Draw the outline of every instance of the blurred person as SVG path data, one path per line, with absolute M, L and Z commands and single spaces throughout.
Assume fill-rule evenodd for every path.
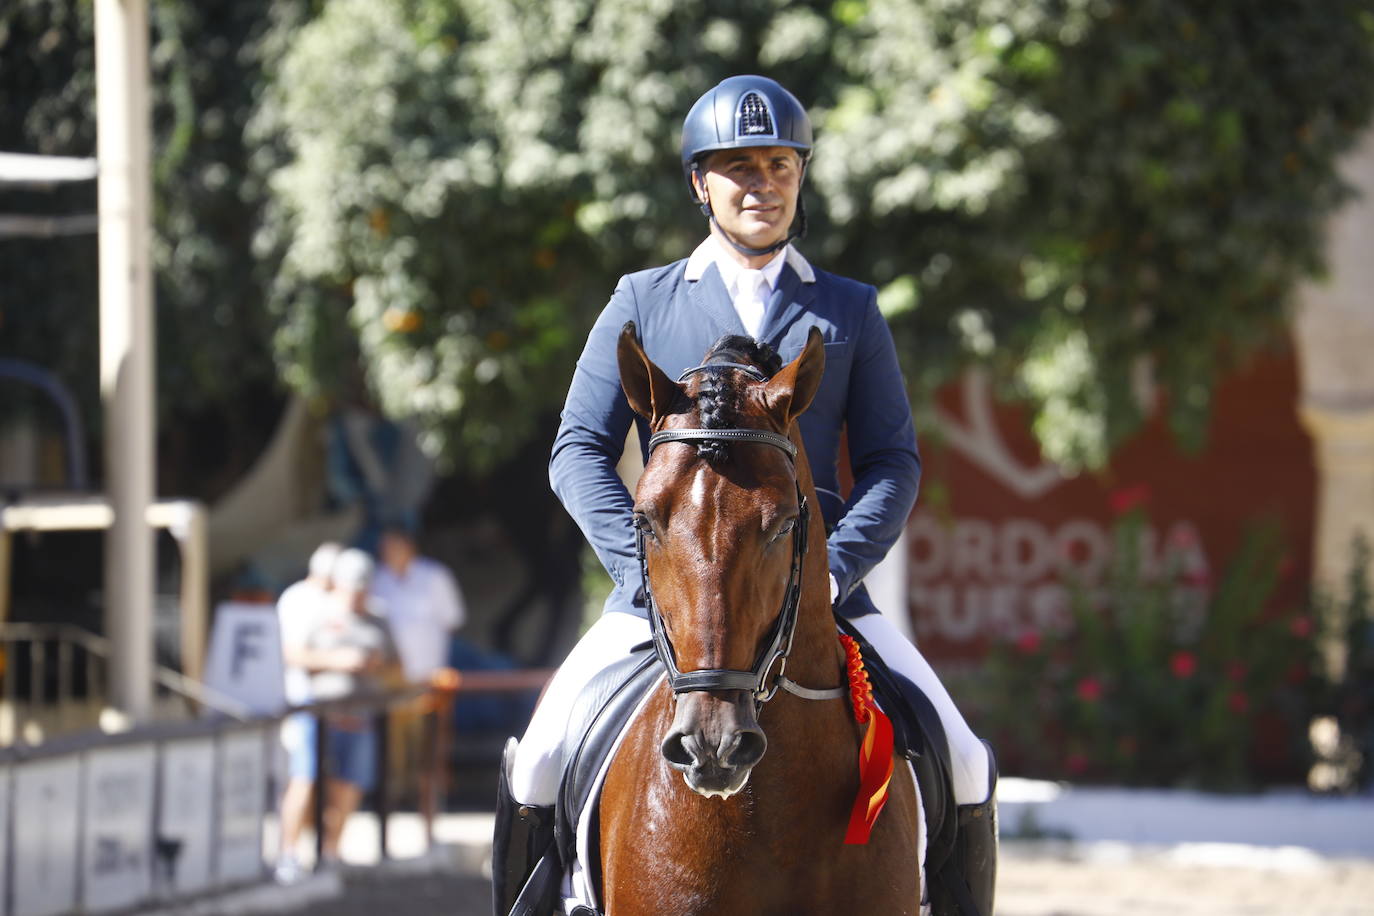
M 791 244 L 804 234 L 806 223 L 801 191 L 812 149 L 812 128 L 805 108 L 786 88 L 763 76 L 735 76 L 707 91 L 687 112 L 681 136 L 681 164 L 689 195 L 707 221 L 706 237 L 687 259 L 623 277 L 591 331 L 574 373 L 550 460 L 550 482 L 615 583 L 602 615 L 574 647 L 544 694 L 523 739 L 508 748 L 502 776 L 509 790 L 499 797 L 493 856 L 498 911 L 507 907 L 552 839 L 553 812 L 564 762 L 565 731 L 573 703 L 592 678 L 651 638 L 635 545 L 632 498 L 616 471 L 632 423 L 639 428 L 642 457 L 647 457 L 648 425 L 632 411 L 621 386 L 616 347 L 623 328 L 632 320 L 647 352 L 671 377 L 694 368 L 712 345 L 731 336 L 785 362 L 798 355 L 814 327 L 825 337 L 826 364 L 819 391 L 798 422 L 825 519 L 834 611 L 873 645 L 892 670 L 917 687 L 938 712 L 948 740 L 959 830 L 950 861 L 982 915 L 991 914 L 996 861 L 995 770 L 990 749 L 974 735 L 922 654 L 873 606 L 862 581 L 899 537 L 916 499 L 920 465 L 911 412 L 891 333 L 876 303 L 876 288 L 817 269 Z M 847 502 L 838 496 L 842 433 L 855 483 Z
M 328 611 L 318 619 L 307 638 L 306 667 L 311 671 L 310 688 L 313 700 L 320 701 L 348 697 L 375 698 L 403 679 L 400 660 L 388 621 L 373 612 L 369 592 L 375 569 L 373 558 L 359 549 L 346 549 L 339 556 L 333 568 L 333 590 Z M 364 794 L 375 786 L 378 748 L 371 710 L 343 708 L 324 715 L 326 729 L 325 807 L 322 847 L 326 861 L 338 859 L 339 842 L 346 820 L 357 808 Z
M 389 621 L 400 655 L 407 682 L 414 684 L 429 684 L 447 670 L 453 633 L 466 621 L 465 605 L 456 578 L 444 564 L 420 554 L 413 530 L 408 525 L 391 523 L 383 527 L 379 540 L 380 563 L 372 585 L 372 594 L 379 604 L 379 612 Z M 419 697 L 412 703 L 393 707 L 390 725 L 388 756 L 393 791 L 408 786 L 408 775 L 416 772 L 422 810 L 430 798 L 433 782 L 429 768 L 423 765 L 424 715 L 427 710 L 426 697 Z
M 380 611 L 390 623 L 408 682 L 425 684 L 435 672 L 447 666 L 452 635 L 466 620 L 466 608 L 457 580 L 444 564 L 420 554 L 414 533 L 408 525 L 391 524 L 383 528 L 379 542 L 379 564 L 372 585 L 372 594 L 380 604 Z
M 308 638 L 321 617 L 328 612 L 333 568 L 342 550 L 339 544 L 327 541 L 316 548 L 309 559 L 306 577 L 284 589 L 276 604 L 284 667 L 284 695 L 289 706 L 295 707 L 310 703 L 311 662 L 317 661 L 307 648 Z M 288 781 L 279 803 L 281 829 L 278 861 L 276 872 L 277 879 L 288 883 L 297 879 L 301 872 L 296 852 L 301 833 L 310 812 L 317 772 L 315 716 L 307 711 L 290 714 L 283 723 L 281 739 L 288 756 Z

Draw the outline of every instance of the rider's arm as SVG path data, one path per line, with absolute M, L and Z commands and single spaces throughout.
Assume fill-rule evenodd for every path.
M 838 586 L 837 604 L 843 601 L 896 542 L 915 504 L 920 474 L 920 465 L 909 403 L 890 330 L 876 306 L 876 290 L 870 294 L 855 349 L 846 404 L 848 449 L 854 484 L 843 515 L 827 540 L 830 568 Z
M 632 498 L 616 472 L 633 416 L 621 386 L 617 357 L 617 341 L 624 322 L 637 319 L 633 290 L 629 281 L 623 278 L 591 331 L 576 366 L 552 451 L 549 472 L 553 489 L 618 587 L 639 580 L 632 523 Z

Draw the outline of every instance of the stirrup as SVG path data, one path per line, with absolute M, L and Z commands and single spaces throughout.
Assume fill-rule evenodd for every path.
M 500 766 L 492 854 L 493 903 L 495 916 L 553 916 L 557 906 L 558 889 L 563 870 L 554 841 L 554 810 L 552 806 L 521 805 L 512 797 L 509 786 L 509 774 L 518 742 L 512 737 L 505 746 Z
M 989 790 L 986 800 L 980 804 L 957 806 L 957 831 L 952 853 L 942 869 L 936 892 L 932 892 L 932 911 L 935 916 L 993 916 L 998 852 L 998 834 L 996 793 L 997 773 L 995 755 L 985 740 L 989 761 Z

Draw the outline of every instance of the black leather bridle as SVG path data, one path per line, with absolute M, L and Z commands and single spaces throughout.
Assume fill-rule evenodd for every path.
M 646 523 L 635 517 L 636 551 L 641 571 L 645 604 L 651 627 L 655 651 L 667 674 L 668 685 L 674 694 L 708 690 L 748 690 L 758 704 L 769 702 L 780 688 L 806 699 L 833 699 L 845 695 L 844 687 L 816 690 L 800 686 L 785 677 L 786 664 L 796 632 L 801 586 L 801 567 L 807 548 L 809 525 L 809 507 L 797 484 L 799 512 L 793 531 L 792 561 L 782 605 L 767 642 L 750 669 L 702 669 L 684 672 L 678 668 L 675 653 L 661 615 L 654 601 L 648 575 L 646 549 Z M 648 452 L 666 442 L 750 442 L 770 445 L 783 451 L 794 465 L 798 449 L 787 437 L 766 430 L 735 428 L 714 429 L 681 428 L 661 431 L 650 436 Z M 695 372 L 718 368 L 739 369 L 760 380 L 765 378 L 755 367 L 733 363 L 716 363 L 690 369 L 680 377 L 679 382 Z M 771 687 L 767 684 L 769 674 L 776 665 L 778 672 Z

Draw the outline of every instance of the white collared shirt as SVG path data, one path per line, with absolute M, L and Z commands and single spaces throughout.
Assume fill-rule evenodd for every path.
M 434 671 L 448 664 L 451 632 L 465 623 L 466 607 L 458 583 L 449 569 L 441 563 L 418 555 L 410 563 L 404 574 L 400 575 L 384 564 L 379 564 L 371 586 L 372 595 L 380 602 L 382 615 L 388 620 L 407 680 L 413 683 L 428 681 Z
M 737 262 L 714 235 L 709 235 L 690 256 L 684 278 L 690 281 L 699 280 L 712 263 L 716 265 L 734 307 L 747 331 L 757 338 L 768 316 L 750 303 L 751 291 L 740 289 L 740 280 L 747 268 Z M 807 260 L 789 244 L 782 249 L 760 269 L 766 284 L 761 294 L 765 304 L 777 286 L 784 265 L 789 263 L 804 283 L 815 283 L 815 274 Z

